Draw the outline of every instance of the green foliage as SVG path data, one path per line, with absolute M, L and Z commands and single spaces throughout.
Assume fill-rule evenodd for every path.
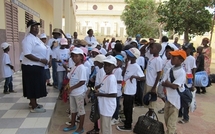
M 187 38 L 189 33 L 190 34 L 195 35 L 202 35 L 206 32 L 210 31 L 212 22 L 212 17 L 213 15 L 209 13 L 210 12 L 204 8 L 210 6 L 211 6 L 212 2 L 211 0 L 170 0 L 160 4 L 157 10 L 157 13 L 159 17 L 157 21 L 163 24 L 164 24 L 164 30 L 168 31 L 173 30 L 177 33 L 181 34 L 183 33 L 187 34 Z
M 155 2 L 153 1 L 155 0 L 125 0 L 125 1 L 127 4 L 126 8 L 124 10 L 121 16 L 122 21 L 124 21 L 126 28 L 127 34 L 134 37 L 136 34 L 140 34 L 145 37 L 158 37 L 159 35 L 159 25 L 157 21 L 156 11 L 157 7 Z

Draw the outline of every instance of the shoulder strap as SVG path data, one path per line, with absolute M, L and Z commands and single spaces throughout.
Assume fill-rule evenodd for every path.
M 173 69 L 171 67 L 170 72 L 170 81 L 172 84 L 175 80 L 173 72 Z M 180 94 L 179 89 L 177 87 L 177 91 L 180 96 Z
M 161 56 L 160 55 L 161 59 L 166 51 L 165 48 Z M 168 42 L 166 46 L 169 44 Z

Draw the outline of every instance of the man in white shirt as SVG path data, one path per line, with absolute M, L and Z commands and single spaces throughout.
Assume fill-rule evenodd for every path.
M 90 28 L 87 32 L 88 35 L 83 39 L 88 43 L 88 45 L 92 46 L 90 45 L 92 45 L 94 44 L 92 43 L 97 41 L 93 34 L 93 30 L 91 29 Z
M 52 33 L 53 37 L 54 38 L 49 39 L 48 44 L 47 44 L 52 50 L 52 54 L 57 52 L 56 51 L 58 48 L 59 50 L 59 45 L 61 37 L 62 34 L 61 29 L 55 28 Z M 55 60 L 56 58 L 53 54 L 52 57 L 52 76 L 54 89 L 55 87 L 56 89 L 58 88 L 57 75 L 57 65 Z

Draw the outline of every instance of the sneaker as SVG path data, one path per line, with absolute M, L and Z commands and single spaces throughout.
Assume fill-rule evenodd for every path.
M 117 126 L 117 129 L 120 131 L 132 131 L 132 129 L 130 128 L 126 128 L 123 126 Z
M 6 91 L 7 92 L 2 92 L 5 94 L 10 94 L 10 92 Z
M 38 107 L 38 106 L 35 108 L 30 110 L 31 113 L 42 113 L 47 112 L 45 111 L 47 110 L 42 107 Z
M 179 120 L 178 123 L 183 124 L 188 123 L 190 121 L 183 119 L 181 120 Z
M 38 103 L 37 107 L 43 108 L 43 105 L 39 104 Z M 32 106 L 29 102 L 29 108 L 32 108 Z
M 8 91 L 11 93 L 18 93 L 16 91 L 12 90 L 13 91 Z
M 69 126 L 71 126 L 71 122 L 66 122 L 65 124 Z
M 119 120 L 120 119 L 115 119 L 114 117 L 111 121 L 111 125 L 115 125 L 120 123 Z
M 50 83 L 47 83 L 47 86 L 54 86 Z
M 93 129 L 89 131 L 85 134 L 99 134 L 99 130 Z

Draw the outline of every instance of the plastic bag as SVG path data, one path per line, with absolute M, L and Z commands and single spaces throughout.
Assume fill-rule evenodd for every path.
M 190 111 L 193 112 L 197 109 L 196 101 L 195 97 L 196 91 L 192 91 L 194 92 L 191 92 L 193 96 L 192 101 L 190 105 Z

